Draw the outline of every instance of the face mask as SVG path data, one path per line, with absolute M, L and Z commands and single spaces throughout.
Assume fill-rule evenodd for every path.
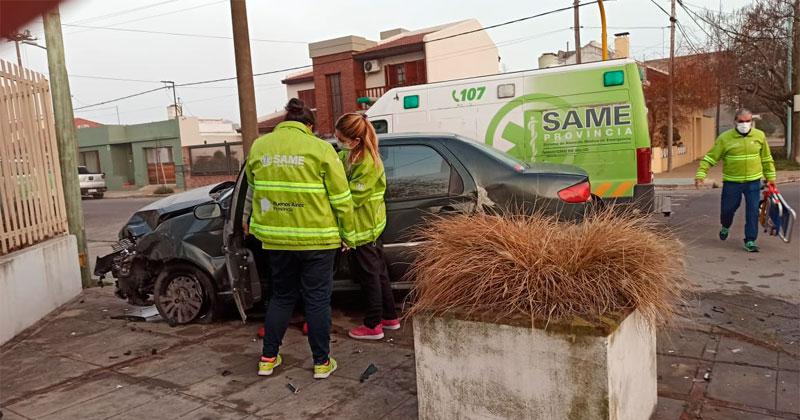
M 736 127 L 736 129 L 740 134 L 745 135 L 749 133 L 751 129 L 752 123 L 753 122 L 737 122 Z
M 337 140 L 337 143 L 340 149 L 343 150 L 349 150 L 352 148 L 350 144 L 340 141 L 342 140 Z

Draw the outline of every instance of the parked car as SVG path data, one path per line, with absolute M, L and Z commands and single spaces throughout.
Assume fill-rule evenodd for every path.
M 244 238 L 242 227 L 242 210 L 247 188 L 246 178 L 241 170 L 236 182 L 228 182 L 196 189 L 154 202 L 136 212 L 119 233 L 120 240 L 112 254 L 98 258 L 94 274 L 102 277 L 110 271 L 117 280 L 117 296 L 139 305 L 154 303 L 164 319 L 171 323 L 180 324 L 209 318 L 226 299 L 233 299 L 243 319 L 246 311 L 263 297 L 261 277 L 267 277 L 266 258 L 258 241 L 251 237 Z M 414 230 L 426 223 L 428 216 L 480 212 L 531 212 L 535 209 L 567 218 L 580 218 L 591 204 L 590 185 L 586 172 L 574 166 L 544 163 L 527 164 L 487 146 L 453 135 L 439 134 L 395 134 L 380 137 L 380 147 L 387 178 L 387 224 L 383 238 L 393 288 L 408 289 L 413 285 L 404 275 L 413 258 L 415 246 Z M 351 278 L 346 258 L 338 258 L 333 291 L 353 290 L 359 287 Z
M 78 174 L 80 186 L 81 196 L 90 196 L 96 198 L 102 198 L 107 188 L 105 178 L 105 174 L 101 173 L 93 173 L 88 170 L 86 166 L 78 166 Z

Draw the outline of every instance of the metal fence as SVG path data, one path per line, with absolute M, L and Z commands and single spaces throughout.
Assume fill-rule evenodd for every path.
M 61 177 L 49 85 L 44 76 L 0 59 L 0 228 L 0 256 L 67 232 L 67 219 Z
M 222 143 L 206 145 L 189 146 L 189 155 L 190 159 L 191 175 L 195 176 L 214 175 L 233 175 L 237 174 L 244 159 L 243 147 L 241 142 L 236 142 L 232 143 Z

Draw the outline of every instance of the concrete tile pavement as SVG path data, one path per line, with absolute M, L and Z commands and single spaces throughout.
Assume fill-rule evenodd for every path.
M 389 339 L 374 343 L 353 341 L 340 333 L 354 318 L 341 312 L 335 321 L 332 349 L 341 367 L 329 380 L 316 381 L 311 378 L 310 351 L 299 329 L 299 317 L 289 329 L 282 350 L 286 363 L 269 379 L 254 375 L 261 342 L 254 337 L 257 321 L 244 325 L 236 319 L 210 325 L 194 325 L 171 328 L 161 323 L 135 323 L 109 317 L 123 312 L 127 305 L 111 295 L 110 289 L 89 289 L 81 297 L 0 349 L 0 407 L 5 419 L 96 418 L 128 419 L 137 418 L 263 418 L 276 419 L 315 418 L 361 418 L 412 419 L 417 417 L 415 370 L 410 325 Z M 742 297 L 711 294 L 703 297 L 703 304 L 687 308 L 686 318 L 658 333 L 659 404 L 653 419 L 703 418 L 708 419 L 790 419 L 799 417 L 800 365 L 791 325 L 798 321 L 790 306 L 763 300 L 742 301 Z M 707 307 L 730 308 L 732 303 L 774 313 L 758 330 L 744 324 L 739 327 L 750 335 L 731 329 L 730 318 L 751 319 L 753 314 L 728 310 L 705 318 Z M 363 383 L 358 380 L 361 373 L 372 362 L 379 371 Z M 286 386 L 290 382 L 300 391 L 293 395 Z

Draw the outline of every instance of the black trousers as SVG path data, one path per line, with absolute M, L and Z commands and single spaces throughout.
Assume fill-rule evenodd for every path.
M 266 309 L 265 330 L 262 355 L 271 358 L 277 355 L 297 301 L 303 298 L 305 318 L 309 326 L 308 340 L 315 364 L 324 364 L 329 359 L 330 345 L 331 311 L 330 306 L 335 258 L 337 250 L 298 251 L 269 251 L 272 293 Z
M 364 325 L 370 328 L 375 328 L 382 319 L 397 319 L 395 304 L 383 251 L 383 244 L 379 238 L 375 243 L 358 246 L 349 252 L 349 261 L 351 270 L 356 280 L 361 284 L 366 304 L 365 310 Z

